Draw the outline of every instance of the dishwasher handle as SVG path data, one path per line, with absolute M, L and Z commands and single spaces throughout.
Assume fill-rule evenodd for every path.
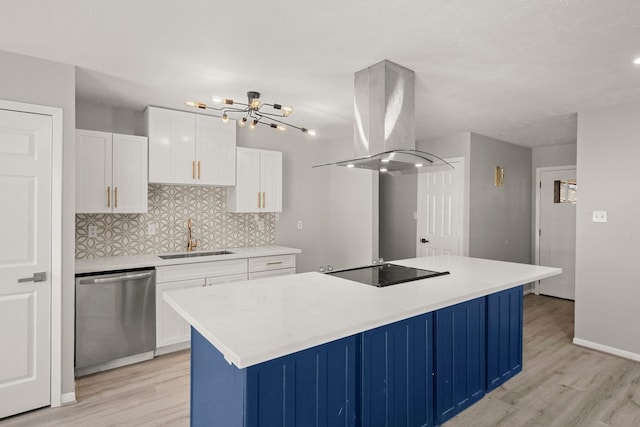
M 152 276 L 152 272 L 145 272 L 141 273 L 115 276 L 111 277 L 90 279 L 82 280 L 78 283 L 81 285 L 99 284 L 103 284 L 119 282 L 127 280 L 134 280 L 148 278 Z

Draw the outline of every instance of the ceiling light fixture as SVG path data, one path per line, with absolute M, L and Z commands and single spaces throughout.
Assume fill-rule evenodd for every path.
M 634 64 L 639 65 L 640 65 L 640 57 L 638 57 L 634 59 L 633 62 Z
M 317 132 L 315 130 L 297 126 L 284 122 L 281 118 L 288 118 L 293 110 L 291 107 L 278 104 L 261 103 L 260 98 L 260 93 L 255 91 L 247 92 L 248 103 L 244 103 L 235 101 L 229 98 L 212 97 L 213 104 L 221 104 L 221 107 L 210 106 L 204 103 L 190 100 L 185 102 L 188 106 L 201 109 L 208 109 L 222 112 L 221 120 L 226 124 L 234 115 L 243 117 L 237 119 L 239 126 L 244 126 L 251 120 L 249 128 L 253 130 L 257 124 L 263 124 L 278 130 L 283 131 L 290 127 L 297 129 L 310 136 L 316 136 Z

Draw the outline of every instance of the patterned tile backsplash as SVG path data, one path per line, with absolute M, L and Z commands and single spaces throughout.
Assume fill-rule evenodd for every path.
M 76 214 L 75 254 L 77 258 L 88 258 L 182 251 L 186 250 L 187 234 L 187 221 L 190 217 L 193 221 L 192 234 L 198 241 L 198 249 L 210 250 L 224 248 L 268 245 L 275 244 L 275 213 L 246 214 L 226 212 L 226 189 L 222 187 L 198 186 L 182 186 L 150 184 L 148 190 L 148 214 Z M 97 237 L 89 237 L 89 226 L 97 226 Z M 148 235 L 148 225 L 155 225 L 155 235 Z M 258 227 L 261 220 L 263 227 Z

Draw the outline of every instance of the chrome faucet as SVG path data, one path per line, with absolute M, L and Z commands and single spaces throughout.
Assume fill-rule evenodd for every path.
M 188 218 L 187 225 L 188 232 L 187 245 L 187 252 L 191 252 L 193 249 L 197 247 L 197 239 L 193 239 L 192 236 L 192 220 Z

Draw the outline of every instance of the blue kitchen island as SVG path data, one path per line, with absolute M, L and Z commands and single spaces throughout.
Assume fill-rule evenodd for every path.
M 560 274 L 561 269 L 453 256 L 440 256 L 397 261 L 393 263 L 429 270 L 450 271 L 447 275 L 378 288 L 318 273 L 308 273 L 166 293 L 165 300 L 192 325 L 191 386 L 191 425 L 196 426 L 429 426 L 441 424 L 471 405 L 522 369 L 522 284 Z

